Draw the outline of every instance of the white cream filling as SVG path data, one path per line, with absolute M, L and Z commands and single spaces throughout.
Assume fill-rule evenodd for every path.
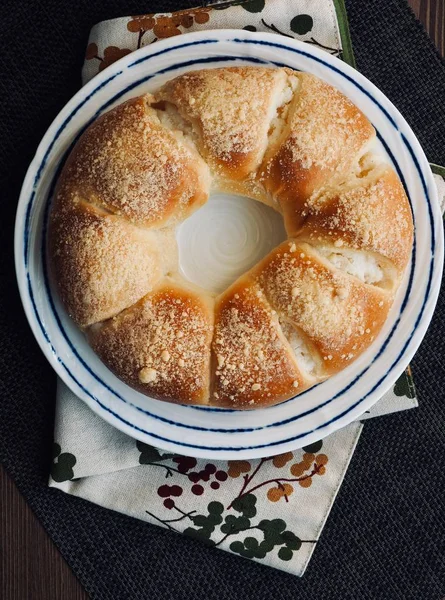
M 279 141 L 283 133 L 287 120 L 287 114 L 290 104 L 299 84 L 299 79 L 295 76 L 287 76 L 286 83 L 277 95 L 269 116 L 268 148 L 274 147 Z
M 336 267 L 368 284 L 377 284 L 384 279 L 384 273 L 375 256 L 367 252 L 359 252 L 349 249 L 339 249 L 328 246 L 320 246 L 316 248 L 319 253 Z
M 294 354 L 298 366 L 303 372 L 312 376 L 315 376 L 317 367 L 317 363 L 314 359 L 304 339 L 292 325 L 286 322 L 280 322 L 283 333 L 287 339 Z

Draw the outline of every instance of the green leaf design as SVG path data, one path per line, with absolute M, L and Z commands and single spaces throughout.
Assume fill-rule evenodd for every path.
M 256 32 L 257 30 L 258 29 L 254 26 L 248 25 L 243 27 L 243 30 L 251 31 L 252 32 Z
M 61 453 L 56 458 L 57 462 L 54 462 L 51 468 L 51 476 L 54 481 L 58 482 L 62 482 L 74 479 L 74 473 L 73 468 L 76 463 L 76 459 L 74 455 L 70 453 Z
M 264 535 L 264 540 L 259 543 L 257 539 L 249 535 L 243 541 L 237 540 L 230 545 L 230 549 L 234 552 L 245 557 L 262 559 L 277 546 L 282 546 L 279 550 L 278 555 L 281 560 L 287 561 L 292 559 L 293 555 L 293 551 L 301 548 L 301 540 L 290 531 L 280 533 L 284 522 L 278 519 L 273 521 L 264 521 L 262 530 Z M 261 523 L 256 528 L 260 529 Z
M 284 561 L 288 561 L 292 559 L 293 555 L 293 551 L 286 547 L 281 547 L 278 553 L 278 557 L 282 560 Z
M 301 548 L 302 542 L 294 533 L 286 529 L 286 524 L 284 520 L 280 519 L 264 520 L 260 521 L 258 525 L 251 526 L 250 521 L 245 516 L 235 517 L 232 515 L 228 515 L 220 529 L 226 536 L 239 533 L 244 530 L 258 530 L 262 533 L 264 538 L 261 542 L 250 533 L 246 536 L 244 540 L 235 540 L 230 545 L 230 549 L 235 553 L 247 558 L 253 558 L 262 559 L 277 546 L 281 546 L 278 552 L 279 558 L 284 561 L 288 561 L 292 559 L 293 553 Z
M 292 551 L 299 550 L 302 544 L 301 540 L 292 532 L 286 529 L 286 523 L 281 519 L 274 519 L 272 520 L 263 520 L 258 524 L 258 528 L 264 532 L 264 547 L 266 551 L 270 551 L 275 546 L 282 546 L 286 547 L 279 550 L 284 552 L 278 555 L 284 560 L 290 560 L 292 557 Z
M 284 531 L 286 527 L 285 521 L 281 519 L 274 519 L 272 520 L 264 520 L 260 521 L 258 527 L 266 532 L 273 532 L 280 533 Z
M 189 527 L 183 532 L 197 539 L 206 540 L 213 545 L 215 542 L 210 540 L 211 536 L 215 529 L 216 525 L 219 525 L 223 520 L 222 514 L 224 510 L 223 506 L 220 502 L 214 501 L 209 503 L 207 508 L 208 512 L 208 515 L 195 515 L 190 517 L 194 525 L 200 529 L 196 529 Z
M 254 556 L 254 551 L 246 548 L 245 547 L 242 541 L 235 541 L 230 544 L 230 548 L 233 552 L 238 554 L 241 556 L 248 558 L 253 558 Z
M 259 547 L 259 551 L 264 552 L 265 554 L 273 550 L 274 546 L 274 544 L 268 540 L 264 539 L 260 544 Z
M 165 454 L 161 455 L 159 451 L 155 448 L 142 442 L 137 441 L 136 445 L 141 454 L 140 453 L 139 462 L 141 464 L 149 464 L 157 462 L 161 462 L 168 459 L 172 458 L 175 454 Z
M 396 383 L 394 387 L 394 392 L 396 396 L 405 396 L 411 399 L 415 398 L 415 391 L 414 386 L 411 382 L 408 375 L 404 372 L 399 378 Z
M 286 545 L 286 547 L 292 550 L 298 550 L 301 548 L 302 544 L 301 540 L 292 532 L 287 530 L 282 533 L 282 538 L 284 541 Z
M 279 558 L 284 561 L 292 560 L 293 552 L 301 548 L 302 542 L 292 531 L 286 530 L 286 522 L 282 519 L 263 519 L 256 525 L 252 525 L 251 520 L 256 514 L 256 505 L 257 499 L 254 494 L 248 494 L 235 500 L 231 505 L 238 515 L 228 514 L 223 519 L 224 509 L 223 504 L 217 501 L 210 502 L 207 507 L 208 514 L 189 516 L 195 527 L 189 527 L 184 530 L 185 534 L 212 546 L 218 545 L 232 535 L 238 535 L 245 530 L 247 534 L 244 540 L 234 540 L 229 546 L 231 551 L 244 557 L 251 558 L 264 559 L 276 546 L 280 546 L 278 553 Z M 218 524 L 222 537 L 213 541 L 212 536 Z M 260 540 L 251 533 L 256 531 L 260 536 Z
M 208 510 L 209 514 L 221 515 L 224 511 L 224 507 L 222 503 L 215 501 L 208 503 Z
M 259 544 L 257 539 L 249 536 L 245 538 L 244 542 L 244 546 L 246 550 L 253 553 L 253 557 L 258 558 L 264 558 L 269 550 L 267 550 L 260 544 Z M 271 550 L 274 547 L 272 546 Z
M 241 4 L 242 8 L 251 13 L 258 13 L 262 11 L 264 9 L 265 5 L 265 0 L 249 0 L 251 1 Z
M 307 446 L 303 447 L 303 450 L 307 453 L 315 454 L 319 452 L 323 446 L 323 442 L 320 440 L 321 441 L 314 442 L 314 443 Z
M 250 550 L 256 550 L 259 548 L 259 544 L 257 539 L 249 536 L 245 538 L 244 543 L 245 548 L 249 549 Z
M 233 501 L 232 506 L 235 511 L 242 513 L 243 516 L 250 518 L 255 516 L 257 512 L 256 506 L 257 497 L 253 494 L 246 494 L 246 495 L 236 499 Z
M 301 14 L 296 16 L 291 20 L 290 25 L 290 29 L 295 33 L 299 35 L 303 35 L 307 33 L 312 30 L 313 26 L 313 20 L 311 16 L 306 14 Z
M 247 529 L 250 527 L 250 520 L 244 516 L 237 517 L 233 515 L 227 515 L 224 523 L 220 528 L 222 533 L 227 534 L 233 534 L 238 533 Z
M 184 530 L 184 534 L 207 544 L 208 545 L 212 546 L 216 543 L 211 539 L 211 534 L 212 532 L 206 529 L 194 529 L 190 527 Z
M 61 453 L 61 449 L 60 445 L 54 442 L 53 444 L 52 451 L 52 457 L 54 461 Z
M 207 515 L 196 515 L 191 518 L 193 522 L 196 526 L 214 531 L 216 525 L 220 524 L 223 520 L 220 514 L 211 514 Z
M 192 517 L 191 517 L 194 524 L 198 527 L 204 528 L 208 528 L 208 517 L 204 515 L 196 515 Z

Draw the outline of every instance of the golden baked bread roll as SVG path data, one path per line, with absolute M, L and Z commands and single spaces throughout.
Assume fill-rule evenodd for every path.
M 392 168 L 381 164 L 359 178 L 353 177 L 341 186 L 326 188 L 312 195 L 303 206 L 304 224 L 292 233 L 298 234 L 298 238 L 316 246 L 318 250 L 341 268 L 341 264 L 353 274 L 360 277 L 360 273 L 353 270 L 354 259 L 362 268 L 366 259 L 371 269 L 371 263 L 375 263 L 375 268 L 370 272 L 364 271 L 363 277 L 365 282 L 394 290 L 398 285 L 410 255 L 413 237 L 411 211 L 402 184 Z
M 285 124 L 277 140 L 267 151 L 258 176 L 265 188 L 278 202 L 282 210 L 287 231 L 296 230 L 303 221 L 302 206 L 305 200 L 317 189 L 336 180 L 340 182 L 349 176 L 358 165 L 359 158 L 376 136 L 371 124 L 355 105 L 337 90 L 312 75 L 303 73 L 299 75 L 299 84 L 288 108 Z
M 81 135 L 60 176 L 50 217 L 49 250 L 52 272 L 64 305 L 105 364 L 128 385 L 152 397 L 171 402 L 223 406 L 248 409 L 276 404 L 344 369 L 372 344 L 386 319 L 409 260 L 413 241 L 412 213 L 404 189 L 394 170 L 370 149 L 376 132 L 358 108 L 337 90 L 313 76 L 283 68 L 233 67 L 189 72 L 168 82 L 157 92 L 129 100 L 101 116 Z M 207 201 L 210 188 L 244 195 L 268 204 L 283 215 L 288 238 L 219 296 L 192 284 L 180 276 L 174 228 Z
M 213 301 L 194 292 L 185 285 L 178 285 L 175 281 L 164 280 L 162 285 L 113 318 L 90 327 L 87 334 L 93 348 L 106 364 L 127 383 L 136 389 L 153 397 L 183 403 L 204 404 L 209 402 L 210 346 L 213 328 Z
M 256 405 L 266 406 L 288 398 L 290 388 L 295 394 L 307 386 L 299 370 L 288 341 L 282 331 L 276 311 L 270 306 L 262 289 L 252 278 L 246 276 L 241 278 L 218 299 L 215 311 L 215 326 L 212 347 L 215 364 L 214 388 L 212 398 L 214 403 L 224 406 L 250 407 Z
M 160 89 L 156 95 L 165 116 L 161 117 L 167 125 L 181 128 L 194 140 L 200 152 L 211 168 L 215 186 L 219 189 L 249 196 L 276 207 L 276 201 L 257 180 L 256 175 L 272 138 L 278 137 L 284 122 L 288 106 L 299 83 L 296 73 L 285 69 L 271 69 L 244 67 L 230 67 L 222 69 L 212 69 L 188 73 L 169 82 Z
M 59 287 L 61 297 L 72 317 L 80 326 L 84 327 L 112 317 L 133 304 L 152 289 L 161 278 L 176 262 L 175 257 L 164 253 L 161 247 L 176 248 L 174 237 L 166 244 L 160 244 L 160 240 L 165 240 L 165 235 L 160 236 L 154 231 L 136 228 L 126 221 L 81 200 L 74 200 L 58 203 L 53 209 L 49 245 L 53 263 L 53 271 Z
M 384 322 L 392 300 L 391 294 L 375 286 L 364 284 L 356 277 L 350 275 L 332 264 L 311 245 L 294 240 L 289 240 L 278 247 L 266 258 L 256 271 L 258 280 L 271 305 L 277 312 L 282 320 L 292 325 L 297 332 L 301 331 L 311 342 L 311 356 L 314 361 L 324 362 L 323 368 L 318 370 L 318 375 L 328 375 L 340 370 L 367 348 L 374 339 Z
M 114 214 L 122 216 L 134 223 L 159 228 L 183 220 L 207 200 L 210 181 L 207 166 L 193 147 L 179 133 L 168 130 L 160 123 L 157 113 L 150 105 L 153 97 L 146 95 L 125 102 L 98 118 L 83 134 L 69 157 L 59 184 L 56 196 L 81 198 Z

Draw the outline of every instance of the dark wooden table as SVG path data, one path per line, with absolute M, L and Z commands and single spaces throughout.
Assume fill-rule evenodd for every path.
M 416 15 L 424 25 L 426 29 L 438 48 L 442 55 L 445 56 L 445 0 L 408 0 Z
M 0 464 L 0 516 L 1 520 L 0 539 L 0 599 L 5 600 L 83 600 L 88 597 L 83 589 L 7 474 Z M 441 53 L 445 56 L 445 0 L 408 0 L 418 18 L 422 21 Z

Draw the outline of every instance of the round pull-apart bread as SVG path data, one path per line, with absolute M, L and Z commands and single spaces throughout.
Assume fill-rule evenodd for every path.
M 393 169 L 369 149 L 376 135 L 368 119 L 343 94 L 312 75 L 275 68 L 237 67 L 189 72 L 165 84 L 157 93 L 131 99 L 98 118 L 80 138 L 62 171 L 51 213 L 49 246 L 52 269 L 63 303 L 104 363 L 127 384 L 149 396 L 172 402 L 250 408 L 276 404 L 291 397 L 348 366 L 374 341 L 386 318 L 410 256 L 413 236 L 412 216 L 405 192 Z M 219 296 L 194 286 L 179 275 L 175 227 L 206 202 L 211 188 L 252 197 L 282 213 L 289 238 Z

